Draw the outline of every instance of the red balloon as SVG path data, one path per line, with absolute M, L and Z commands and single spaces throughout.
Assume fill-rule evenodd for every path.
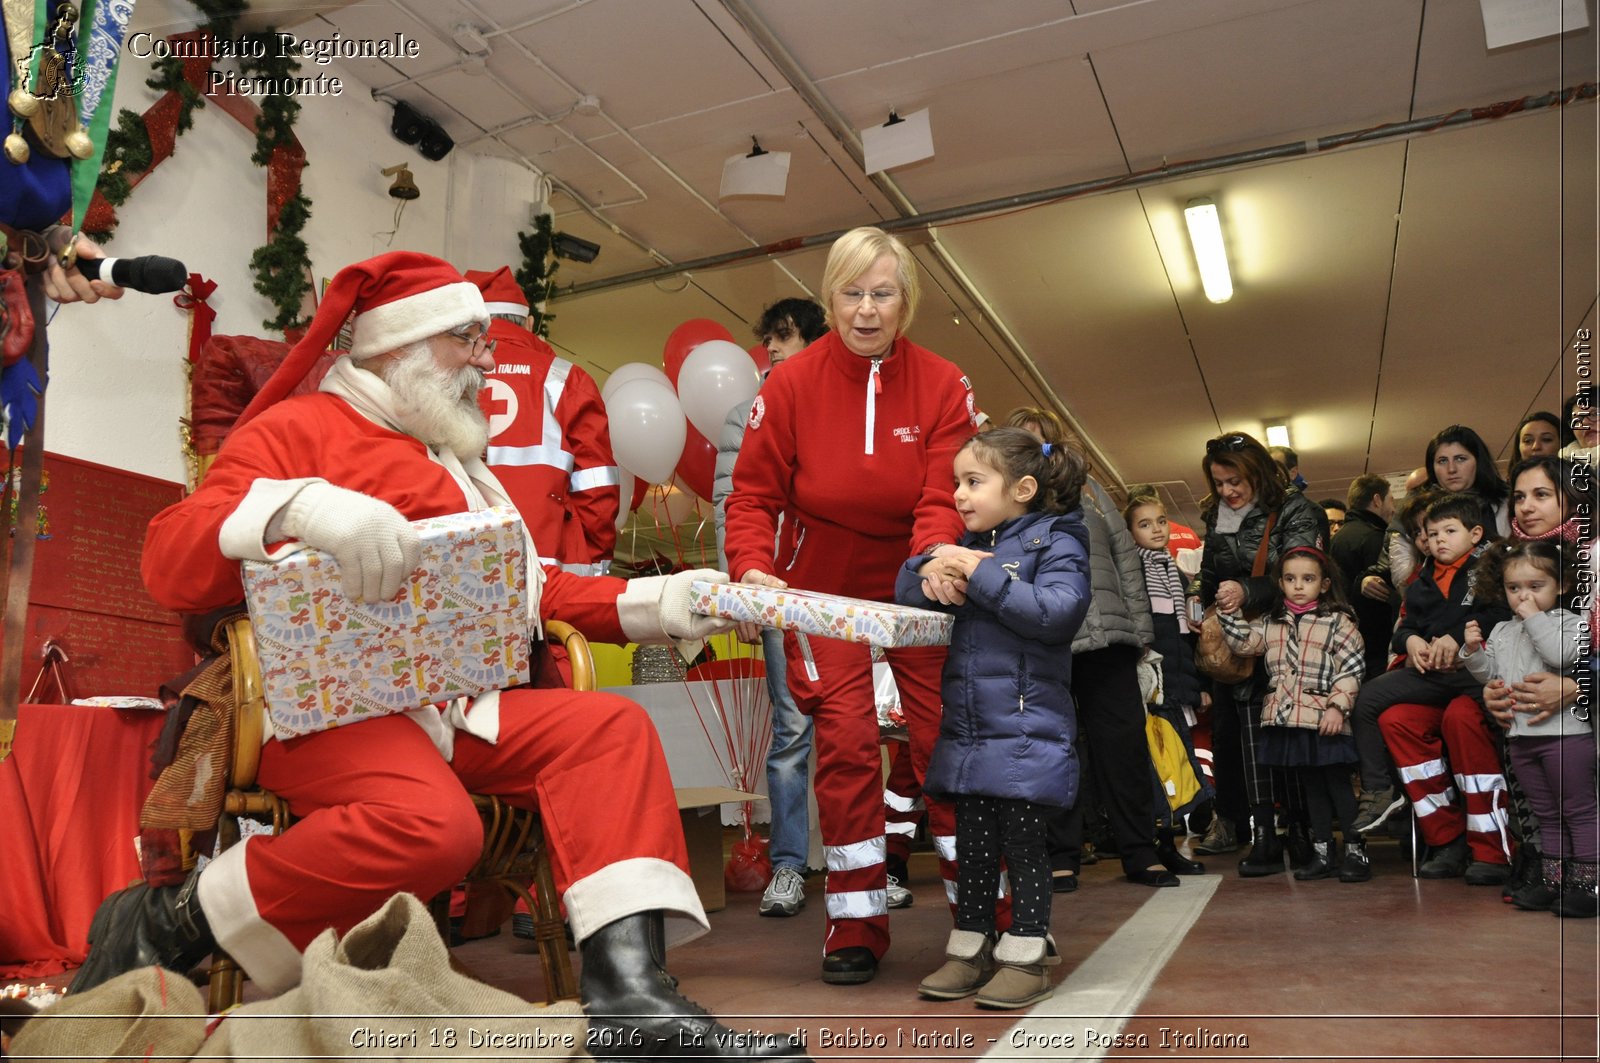
M 771 368 L 769 352 L 764 344 L 759 342 L 747 350 L 763 379 Z
M 732 334 L 720 324 L 708 319 L 690 319 L 674 329 L 667 339 L 663 354 L 663 367 L 673 387 L 677 389 L 679 371 L 683 362 L 693 348 L 710 340 L 719 339 L 733 342 Z
M 629 513 L 636 511 L 642 503 L 652 485 L 643 479 L 636 476 L 631 500 L 629 506 Z
M 676 468 L 679 477 L 699 498 L 710 500 L 713 493 L 716 446 L 704 437 L 694 426 L 689 424 L 683 453 Z

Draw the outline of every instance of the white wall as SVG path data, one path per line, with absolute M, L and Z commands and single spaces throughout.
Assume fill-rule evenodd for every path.
M 128 292 L 120 302 L 63 306 L 51 325 L 51 368 L 45 441 L 47 450 L 179 482 L 186 474 L 179 433 L 187 402 L 187 316 L 175 308 L 171 297 Z M 324 69 L 346 81 L 343 96 L 304 98 L 296 131 L 309 156 L 302 182 L 314 208 L 304 236 L 319 285 L 345 265 L 389 250 L 408 249 L 446 255 L 445 225 L 451 159 L 430 164 L 389 134 L 391 110 L 334 64 Z M 248 259 L 265 238 L 266 171 L 250 162 L 255 138 L 232 118 L 210 105 L 195 112 L 193 128 L 178 139 L 175 153 L 146 179 L 121 209 L 111 255 L 162 254 L 172 256 L 219 285 L 209 302 L 217 314 L 213 332 L 277 337 L 261 325 L 275 311 L 253 288 Z M 150 71 L 138 59 L 124 55 L 114 105 L 142 113 L 157 97 L 143 84 Z M 402 161 L 411 167 L 422 196 L 406 204 L 398 233 L 389 241 L 396 201 L 386 196 L 390 181 L 377 171 Z

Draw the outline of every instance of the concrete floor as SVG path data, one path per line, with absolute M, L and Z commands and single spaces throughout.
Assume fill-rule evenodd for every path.
M 759 918 L 756 894 L 729 894 L 727 909 L 711 914 L 712 933 L 673 951 L 669 965 L 685 993 L 737 1028 L 803 1031 L 816 1059 L 1005 1059 L 1594 1060 L 1597 1056 L 1597 958 L 1600 923 L 1520 911 L 1503 902 L 1498 888 L 1469 887 L 1460 880 L 1416 881 L 1397 842 L 1373 843 L 1375 878 L 1367 883 L 1295 882 L 1289 874 L 1244 880 L 1233 871 L 1239 855 L 1209 859 L 1212 873 L 1161 891 L 1125 883 L 1114 859 L 1086 868 L 1077 893 L 1057 896 L 1051 927 L 1063 955 L 1054 996 L 1025 1013 L 981 1011 L 969 1001 L 936 1002 L 919 999 L 916 984 L 940 964 L 950 918 L 932 856 L 919 853 L 911 865 L 915 907 L 892 914 L 894 942 L 874 981 L 859 987 L 826 986 L 818 979 L 824 918 L 820 875 L 808 881 L 809 904 L 794 919 Z M 544 982 L 531 945 L 506 933 L 456 949 L 459 963 L 481 980 L 541 1000 Z

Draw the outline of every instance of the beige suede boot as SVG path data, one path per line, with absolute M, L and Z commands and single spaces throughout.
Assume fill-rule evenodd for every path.
M 1046 944 L 1043 938 L 1019 938 L 1008 933 L 1003 935 L 991 954 L 998 969 L 978 995 L 975 1002 L 978 1006 L 997 1009 L 1014 1009 L 1028 1006 L 1052 996 L 1053 988 L 1045 966 Z
M 923 997 L 942 1000 L 952 1000 L 968 996 L 977 991 L 989 978 L 994 971 L 990 956 L 993 945 L 987 935 L 978 932 L 953 929 L 947 943 L 945 964 L 921 982 L 919 992 Z

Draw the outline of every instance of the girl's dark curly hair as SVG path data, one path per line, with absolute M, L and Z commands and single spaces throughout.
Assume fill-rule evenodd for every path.
M 1513 562 L 1524 562 L 1554 578 L 1558 585 L 1557 607 L 1581 613 L 1586 612 L 1585 595 L 1578 586 L 1578 577 L 1583 561 L 1574 545 L 1556 540 L 1520 540 L 1508 538 L 1491 543 L 1472 567 L 1472 594 L 1475 602 L 1509 607 L 1504 585 L 1504 570 Z
M 1031 475 L 1040 487 L 1029 503 L 1030 511 L 1063 514 L 1078 509 L 1087 474 L 1087 462 L 1076 449 L 1064 443 L 1042 443 L 1037 436 L 1023 429 L 1005 426 L 974 435 L 963 445 L 962 450 L 972 450 L 975 456 L 1001 473 L 1008 487 Z

